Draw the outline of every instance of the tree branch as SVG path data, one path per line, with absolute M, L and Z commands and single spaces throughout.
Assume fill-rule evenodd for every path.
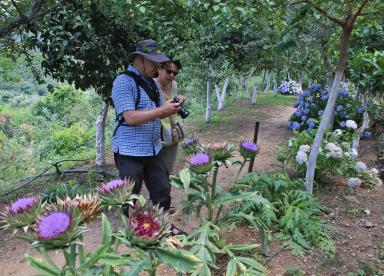
M 41 12 L 42 6 L 48 1 L 46 0 L 37 0 L 33 2 L 33 3 L 30 10 L 24 14 L 23 14 L 17 9 L 20 14 L 20 16 L 14 17 L 10 20 L 10 22 L 4 25 L 0 26 L 0 38 L 1 38 L 12 32 L 15 29 L 23 25 L 25 25 L 45 15 L 54 9 L 57 8 L 61 1 L 58 1 L 55 5 L 51 6 L 48 10 Z
M 363 9 L 368 2 L 370 0 L 364 0 L 364 1 L 360 6 L 355 14 L 353 14 L 352 19 L 352 23 L 354 23 L 357 17 L 361 15 Z
M 14 0 L 11 0 L 12 3 L 15 8 L 19 14 L 20 16 L 24 16 L 20 9 L 19 8 Z
M 316 6 L 316 4 L 311 0 L 301 0 L 303 1 L 298 1 L 294 3 L 301 3 L 303 2 L 312 5 L 314 8 L 316 10 L 325 16 L 332 21 L 343 27 L 343 26 L 347 24 L 347 21 L 341 19 L 334 16 L 329 15 L 327 11 L 324 9 L 320 7 Z

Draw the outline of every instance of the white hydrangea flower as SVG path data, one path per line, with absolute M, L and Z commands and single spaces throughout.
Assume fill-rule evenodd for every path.
M 347 182 L 347 186 L 350 188 L 355 188 L 361 185 L 361 180 L 358 178 L 349 178 Z
M 336 129 L 334 132 L 335 135 L 337 136 L 341 136 L 342 134 L 342 130 L 340 129 Z
M 323 151 L 322 147 L 319 147 L 319 153 L 322 153 Z
M 296 161 L 298 164 L 302 164 L 306 162 L 307 162 L 308 158 L 307 154 L 306 153 L 302 151 L 298 151 L 296 155 Z
M 344 152 L 344 156 L 348 157 L 349 159 L 351 157 L 351 153 L 349 152 Z
M 299 149 L 299 151 L 308 152 L 310 151 L 311 147 L 308 145 L 301 145 Z
M 290 140 L 289 138 L 288 145 L 290 147 L 294 146 L 293 145 L 293 143 L 294 139 L 292 137 Z
M 326 144 L 325 148 L 330 151 L 326 156 L 327 158 L 331 157 L 336 158 L 342 157 L 343 153 L 343 150 L 339 147 L 333 143 L 331 142 Z
M 355 166 L 355 170 L 360 173 L 366 171 L 367 167 L 365 163 L 363 162 L 357 162 Z
M 376 168 L 372 168 L 371 171 L 372 174 L 376 176 L 378 175 L 378 170 Z
M 357 125 L 355 121 L 353 120 L 347 120 L 346 123 L 346 127 L 348 128 L 357 129 Z
M 356 159 L 358 156 L 358 151 L 356 149 L 352 149 L 351 153 L 351 157 L 352 159 Z

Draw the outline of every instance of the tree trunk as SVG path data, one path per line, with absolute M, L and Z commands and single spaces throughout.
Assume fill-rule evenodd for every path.
M 267 93 L 270 87 L 271 77 L 272 79 L 273 73 L 274 72 L 270 71 L 267 76 L 267 81 L 266 86 L 264 92 L 265 93 Z
M 249 72 L 247 77 L 245 81 L 245 98 L 249 98 L 250 96 L 250 90 L 249 92 L 250 84 L 250 80 L 253 75 L 253 74 L 256 69 L 254 66 Z
M 278 92 L 278 85 L 276 79 L 276 75 L 274 75 L 273 84 L 274 82 L 273 95 L 273 96 L 277 96 Z
M 264 69 L 262 81 L 260 86 L 260 90 L 262 90 L 264 86 L 265 79 L 266 77 L 267 71 L 268 70 Z
M 101 167 L 104 166 L 105 162 L 105 127 L 106 119 L 108 111 L 109 104 L 105 101 L 103 101 L 101 109 L 96 121 L 96 159 L 95 161 L 97 166 Z
M 211 105 L 211 90 L 210 80 L 207 81 L 207 86 L 206 97 L 207 95 L 206 102 L 206 110 L 205 119 L 208 124 L 209 121 L 210 123 L 212 110 Z
M 252 104 L 255 105 L 256 105 L 257 99 L 257 82 L 255 82 L 254 85 L 253 89 Z
M 223 86 L 223 90 L 222 88 L 221 96 L 218 89 L 217 88 L 216 93 L 218 101 L 218 106 L 217 110 L 222 110 L 224 107 L 225 100 L 225 96 L 227 91 L 230 79 L 229 75 L 225 80 Z
M 352 149 L 354 149 L 358 150 L 360 139 L 360 135 L 362 135 L 367 128 L 368 130 L 370 120 L 369 115 L 367 110 L 368 104 L 367 98 L 365 97 L 364 96 L 363 105 L 365 110 L 363 116 L 363 122 L 360 128 L 357 129 L 356 134 L 357 132 L 357 137 L 353 140 L 352 145 Z
M 343 34 L 340 45 L 340 54 L 338 64 L 336 70 L 335 77 L 332 84 L 331 90 L 329 94 L 329 98 L 317 132 L 313 143 L 311 149 L 309 158 L 307 163 L 306 178 L 306 190 L 311 193 L 313 192 L 313 182 L 315 173 L 316 163 L 320 145 L 324 136 L 325 131 L 330 121 L 336 102 L 338 89 L 343 76 L 348 54 L 349 44 L 350 37 L 353 25 L 346 24 L 343 28 Z
M 332 86 L 333 76 L 333 70 L 331 65 L 330 62 L 328 54 L 326 51 L 325 47 L 326 43 L 325 41 L 321 41 L 321 55 L 323 60 L 323 64 L 326 72 L 327 79 L 327 83 L 328 87 L 330 87 Z

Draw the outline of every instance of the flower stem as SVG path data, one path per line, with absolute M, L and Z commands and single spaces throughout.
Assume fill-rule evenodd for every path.
M 219 207 L 217 212 L 216 215 L 215 219 L 214 224 L 217 224 L 219 219 L 220 214 L 223 207 L 222 203 Z
M 206 180 L 205 178 L 204 185 L 205 183 L 204 188 L 207 203 L 208 213 L 208 221 L 212 221 L 213 215 L 212 203 L 211 198 L 209 191 L 209 186 L 207 178 Z
M 149 250 L 150 264 L 149 276 L 156 276 L 156 271 L 157 267 L 155 259 L 153 250 Z
M 44 258 L 50 265 L 58 270 L 59 270 L 58 266 L 55 264 L 48 254 L 45 248 L 40 248 L 38 251 L 42 254 Z
M 84 248 L 83 244 L 79 244 L 78 245 L 78 249 L 80 264 L 84 263 L 85 259 Z M 83 241 L 83 236 L 82 233 L 79 237 L 79 238 L 81 242 L 82 243 Z
M 247 158 L 244 158 L 244 160 L 241 165 L 235 179 L 234 183 L 236 183 L 242 170 L 244 166 L 247 161 Z
M 214 202 L 216 193 L 216 185 L 218 172 L 219 168 L 218 165 L 215 164 L 214 169 L 213 177 L 212 181 L 212 185 L 211 200 L 212 204 Z

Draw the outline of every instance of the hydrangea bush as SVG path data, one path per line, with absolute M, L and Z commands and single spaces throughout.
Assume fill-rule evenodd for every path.
M 294 103 L 295 111 L 291 116 L 288 125 L 289 128 L 295 131 L 302 131 L 308 129 L 313 129 L 317 127 L 324 112 L 329 96 L 329 92 L 327 88 L 319 84 L 312 84 L 308 89 L 298 96 L 298 101 Z M 356 127 L 361 124 L 364 109 L 361 105 L 360 101 L 353 95 L 352 90 L 348 85 L 343 84 L 341 89 L 338 92 L 335 110 L 334 124 L 333 129 L 344 129 L 350 127 L 347 123 L 350 120 L 354 121 Z
M 320 182 L 327 181 L 326 174 L 349 177 L 347 184 L 349 188 L 354 188 L 364 184 L 371 187 L 378 187 L 382 185 L 381 180 L 378 178 L 376 169 L 369 170 L 365 163 L 357 161 L 358 153 L 356 149 L 351 148 L 351 143 L 356 134 L 354 131 L 356 122 L 352 121 L 347 123 L 348 129 L 336 129 L 335 131 L 326 133 L 320 146 L 315 175 L 315 179 Z M 313 141 L 316 134 L 316 130 L 306 130 L 301 132 L 297 132 L 295 137 L 289 139 L 288 142 L 282 145 L 278 154 L 279 161 L 290 164 L 303 175 L 305 174 L 306 166 Z
M 301 93 L 302 93 L 302 89 L 301 84 L 295 81 L 291 80 L 287 81 L 285 79 L 279 87 L 277 91 L 284 95 L 297 95 Z

